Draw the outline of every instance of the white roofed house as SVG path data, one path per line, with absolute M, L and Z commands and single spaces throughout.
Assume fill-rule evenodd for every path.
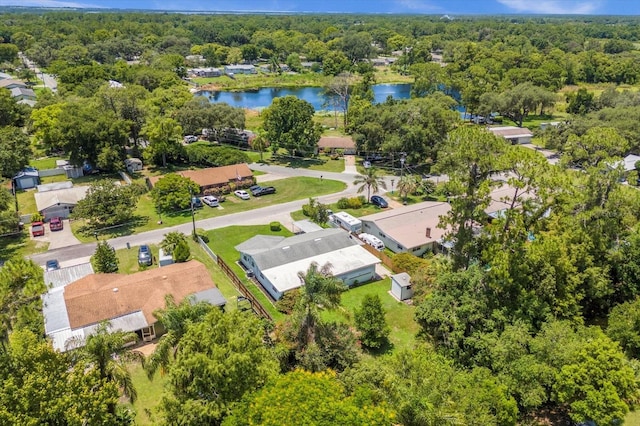
M 70 188 L 50 190 L 45 192 L 38 192 L 34 194 L 35 199 L 38 212 L 42 214 L 45 220 L 49 220 L 53 217 L 68 218 L 71 213 L 79 201 L 85 198 L 89 186 L 79 186 Z
M 533 137 L 533 133 L 529 129 L 511 126 L 504 126 L 500 127 L 489 127 L 488 130 L 492 132 L 494 135 L 502 137 L 506 140 L 512 144 L 527 144 L 531 143 Z
M 304 284 L 298 276 L 299 272 L 305 272 L 313 261 L 321 267 L 327 263 L 331 264 L 331 273 L 337 278 L 342 280 L 347 286 L 370 281 L 375 277 L 375 265 L 381 261 L 352 239 L 348 233 L 340 229 L 325 229 L 320 231 L 288 237 L 258 235 L 237 246 L 236 250 L 240 251 L 240 261 L 247 270 L 253 273 L 255 277 L 269 294 L 276 300 L 280 299 L 287 291 L 300 287 Z

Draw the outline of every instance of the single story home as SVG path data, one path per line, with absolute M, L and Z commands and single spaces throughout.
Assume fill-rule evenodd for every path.
M 0 80 L 11 79 L 12 79 L 12 76 L 9 74 L 2 72 L 0 72 Z
M 37 209 L 39 213 L 43 215 L 45 221 L 55 217 L 68 218 L 79 201 L 85 198 L 89 186 L 75 186 L 75 187 L 53 190 L 49 190 L 45 192 L 38 192 L 34 194 Z
M 173 264 L 128 275 L 122 274 L 88 274 L 72 282 L 52 288 L 43 297 L 44 304 L 45 330 L 55 349 L 62 352 L 84 345 L 85 339 L 92 334 L 101 322 L 108 321 L 112 329 L 136 333 L 142 341 L 148 341 L 153 339 L 164 331 L 153 314 L 156 310 L 165 308 L 165 297 L 170 294 L 178 304 L 191 296 L 193 302 L 204 301 L 216 306 L 224 307 L 226 300 L 215 286 L 206 267 L 198 261 L 192 260 L 188 262 Z
M 625 172 L 636 170 L 636 163 L 640 161 L 640 156 L 632 154 L 630 154 L 625 157 L 624 158 L 622 162 Z M 619 163 L 614 164 L 617 166 Z
M 246 163 L 242 163 L 233 165 L 208 168 L 197 170 L 188 170 L 176 172 L 179 175 L 190 179 L 200 186 L 200 194 L 204 194 L 208 192 L 212 193 L 223 188 L 231 183 L 238 184 L 243 187 L 247 187 L 255 183 L 252 171 Z M 148 178 L 149 185 L 153 187 L 163 176 L 156 176 Z
M 368 233 L 380 239 L 386 247 L 395 253 L 407 252 L 420 256 L 429 251 L 435 252 L 440 250 L 439 245 L 446 232 L 444 229 L 438 228 L 440 217 L 445 215 L 452 209 L 447 202 L 428 202 L 385 210 L 379 213 L 361 217 L 362 225 L 362 232 Z
M 529 129 L 511 126 L 501 126 L 499 127 L 488 127 L 488 130 L 497 136 L 502 137 L 508 141 L 512 144 L 527 144 L 531 143 L 532 138 L 533 134 Z
M 342 150 L 343 154 L 352 155 L 356 154 L 356 145 L 354 140 L 350 137 L 321 137 L 317 145 L 317 149 L 321 152 L 328 148 L 332 154 L 338 150 Z
M 10 90 L 14 88 L 27 88 L 27 86 L 23 81 L 12 79 L 1 79 L 0 82 L 0 88 L 5 88 Z
M 27 100 L 34 101 L 36 100 L 36 96 L 35 92 L 31 88 L 19 87 L 15 87 L 10 89 L 11 97 L 18 101 Z
M 256 67 L 252 65 L 248 64 L 247 65 L 241 64 L 234 65 L 228 65 L 224 66 L 224 74 L 253 74 L 257 73 Z
M 342 280 L 347 286 L 370 281 L 375 278 L 375 265 L 381 261 L 358 244 L 347 232 L 340 229 L 325 229 L 323 230 L 289 237 L 257 235 L 235 247 L 240 253 L 240 262 L 258 281 L 275 300 L 280 299 L 287 291 L 303 286 L 304 282 L 298 276 L 299 272 L 305 273 L 313 261 L 321 267 L 327 263 L 331 264 L 331 272 L 337 278 Z
M 14 184 L 17 189 L 28 189 L 36 187 L 40 182 L 39 172 L 34 169 L 26 169 L 23 170 L 13 177 Z
M 208 68 L 195 68 L 188 70 L 188 74 L 189 74 L 196 77 L 218 77 L 222 75 L 222 71 L 218 68 L 206 67 Z

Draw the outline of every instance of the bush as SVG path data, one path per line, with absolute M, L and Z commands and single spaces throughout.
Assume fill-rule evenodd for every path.
M 274 232 L 276 232 L 281 230 L 281 226 L 280 222 L 275 221 L 270 223 L 270 230 Z
M 348 198 L 344 197 L 338 200 L 337 207 L 341 209 L 360 209 L 366 201 L 364 197 L 360 196 L 358 197 L 354 197 Z
M 290 291 L 286 292 L 280 300 L 276 302 L 275 306 L 278 311 L 288 315 L 292 313 L 295 306 L 300 296 L 299 289 L 295 289 Z
M 173 258 L 174 262 L 179 263 L 185 262 L 189 260 L 190 254 L 190 249 L 186 241 L 180 241 L 175 247 L 173 251 Z
M 38 212 L 37 212 L 31 215 L 31 222 L 39 222 L 43 221 L 44 218 L 43 215 Z

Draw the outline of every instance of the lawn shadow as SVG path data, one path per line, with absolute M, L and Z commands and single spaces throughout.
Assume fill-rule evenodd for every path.
M 291 168 L 309 168 L 313 166 L 317 166 L 325 164 L 328 161 L 326 160 L 315 158 L 305 158 L 301 157 L 287 156 L 280 155 L 278 156 L 273 156 L 268 162 L 273 165 L 278 165 Z
M 149 217 L 136 215 L 127 223 L 121 224 L 100 228 L 94 228 L 93 226 L 85 225 L 78 228 L 78 232 L 85 236 L 95 236 L 97 240 L 100 237 L 114 238 L 133 234 L 136 228 L 144 225 L 149 221 Z
M 395 349 L 395 345 L 387 338 L 383 344 L 378 348 L 367 348 L 363 347 L 363 350 L 369 353 L 370 355 L 375 356 L 381 356 L 390 353 Z

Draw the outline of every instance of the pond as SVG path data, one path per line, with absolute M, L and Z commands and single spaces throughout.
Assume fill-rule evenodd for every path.
M 333 110 L 333 106 L 329 101 L 328 97 L 324 95 L 324 88 L 318 87 L 280 88 L 266 87 L 255 90 L 239 91 L 205 91 L 199 92 L 199 95 L 204 96 L 214 103 L 223 102 L 235 107 L 254 109 L 262 109 L 270 106 L 274 98 L 292 95 L 311 103 L 316 111 L 323 110 Z M 375 103 L 383 103 L 389 95 L 395 99 L 406 99 L 410 98 L 411 84 L 405 83 L 403 84 L 379 84 L 373 86 L 374 100 Z

